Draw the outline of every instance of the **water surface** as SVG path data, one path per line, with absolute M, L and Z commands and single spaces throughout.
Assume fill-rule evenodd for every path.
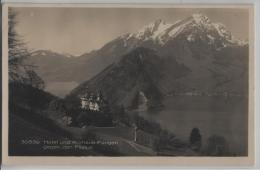
M 152 120 L 160 123 L 162 127 L 167 129 L 173 132 L 177 137 L 187 141 L 189 137 L 191 130 L 195 127 L 199 128 L 203 139 L 204 147 L 210 135 L 217 135 L 225 137 L 229 144 L 229 148 L 237 154 L 242 155 L 246 155 L 247 151 L 247 125 L 248 127 L 247 118 L 248 117 L 247 110 L 247 97 L 226 97 L 220 96 L 216 97 L 202 96 L 172 96 L 164 98 L 164 108 L 157 112 L 151 111 L 140 111 L 140 114 L 150 120 Z
M 69 81 L 71 82 L 48 82 L 46 83 L 46 87 L 45 89 L 46 91 L 51 93 L 59 97 L 63 97 L 62 98 L 66 96 L 71 90 L 78 86 L 78 83 L 73 81 Z

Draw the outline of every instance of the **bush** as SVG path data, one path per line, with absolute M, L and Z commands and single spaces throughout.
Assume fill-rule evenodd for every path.
M 210 137 L 209 136 L 206 150 L 206 155 L 211 156 L 228 156 L 229 154 L 229 150 L 228 143 L 225 138 L 221 136 L 214 135 Z
M 195 151 L 199 151 L 201 147 L 202 138 L 200 132 L 198 128 L 193 128 L 191 132 L 189 140 L 190 140 L 190 145 L 192 150 L 193 149 Z
M 112 119 L 111 115 L 96 111 L 84 110 L 86 111 L 81 111 L 78 116 L 77 116 L 75 120 L 76 120 L 76 125 L 80 127 L 85 126 L 83 125 L 92 126 L 103 127 L 107 127 L 112 126 Z

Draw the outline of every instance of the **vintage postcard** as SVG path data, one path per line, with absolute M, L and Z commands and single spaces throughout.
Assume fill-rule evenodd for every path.
M 3 13 L 3 70 L 3 164 L 76 164 L 99 165 L 218 165 L 249 166 L 254 164 L 254 11 L 253 5 L 188 5 L 98 4 L 55 4 L 4 4 Z

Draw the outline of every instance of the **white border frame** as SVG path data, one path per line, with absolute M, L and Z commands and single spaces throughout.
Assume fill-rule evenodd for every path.
M 187 165 L 192 166 L 252 166 L 254 163 L 254 114 L 254 48 L 253 44 L 254 40 L 254 25 L 251 24 L 250 31 L 251 33 L 249 39 L 250 43 L 249 64 L 250 73 L 249 78 L 250 82 L 249 87 L 250 90 L 249 95 L 249 133 L 249 156 L 247 157 L 162 157 L 158 156 L 154 157 L 68 157 L 46 156 L 42 157 L 26 156 L 23 157 L 19 156 L 7 156 L 8 150 L 8 112 L 8 64 L 7 39 L 8 41 L 7 32 L 7 25 L 8 23 L 6 17 L 8 6 L 17 7 L 37 7 L 41 6 L 48 7 L 97 7 L 131 7 L 136 8 L 140 7 L 155 8 L 164 8 L 169 7 L 180 8 L 184 7 L 197 8 L 228 8 L 232 7 L 241 8 L 250 8 L 250 13 L 251 23 L 253 22 L 254 8 L 252 5 L 232 5 L 228 4 L 222 5 L 218 4 L 213 6 L 209 4 L 205 5 L 187 4 L 183 5 L 165 4 L 90 4 L 24 4 L 16 3 L 14 4 L 4 4 L 3 9 L 3 55 L 3 95 L 3 160 L 3 164 L 19 164 L 30 165 L 34 164 L 39 165 L 47 165 L 45 164 L 54 165 L 62 164 L 65 165 L 133 165 L 146 165 L 153 166 L 151 165 L 166 166 L 183 166 Z

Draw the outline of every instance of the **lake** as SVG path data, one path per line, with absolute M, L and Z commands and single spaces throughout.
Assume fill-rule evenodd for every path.
M 156 111 L 139 111 L 139 114 L 152 121 L 155 121 L 161 124 L 162 127 L 167 129 L 173 132 L 176 136 L 176 137 L 186 141 L 188 141 L 191 130 L 195 127 L 199 128 L 202 136 L 203 147 L 207 142 L 208 137 L 215 135 L 223 136 L 229 144 L 229 149 L 239 155 L 247 155 L 247 130 L 248 124 L 247 97 L 232 97 L 216 96 L 212 97 L 204 96 L 172 96 L 170 97 L 165 97 L 163 102 L 164 106 L 162 110 Z
M 62 98 L 66 96 L 68 94 L 69 94 L 72 89 L 76 88 L 79 84 L 79 83 L 72 81 L 68 82 L 46 82 L 46 87 L 45 89 L 46 91 L 51 93 L 57 96 Z

